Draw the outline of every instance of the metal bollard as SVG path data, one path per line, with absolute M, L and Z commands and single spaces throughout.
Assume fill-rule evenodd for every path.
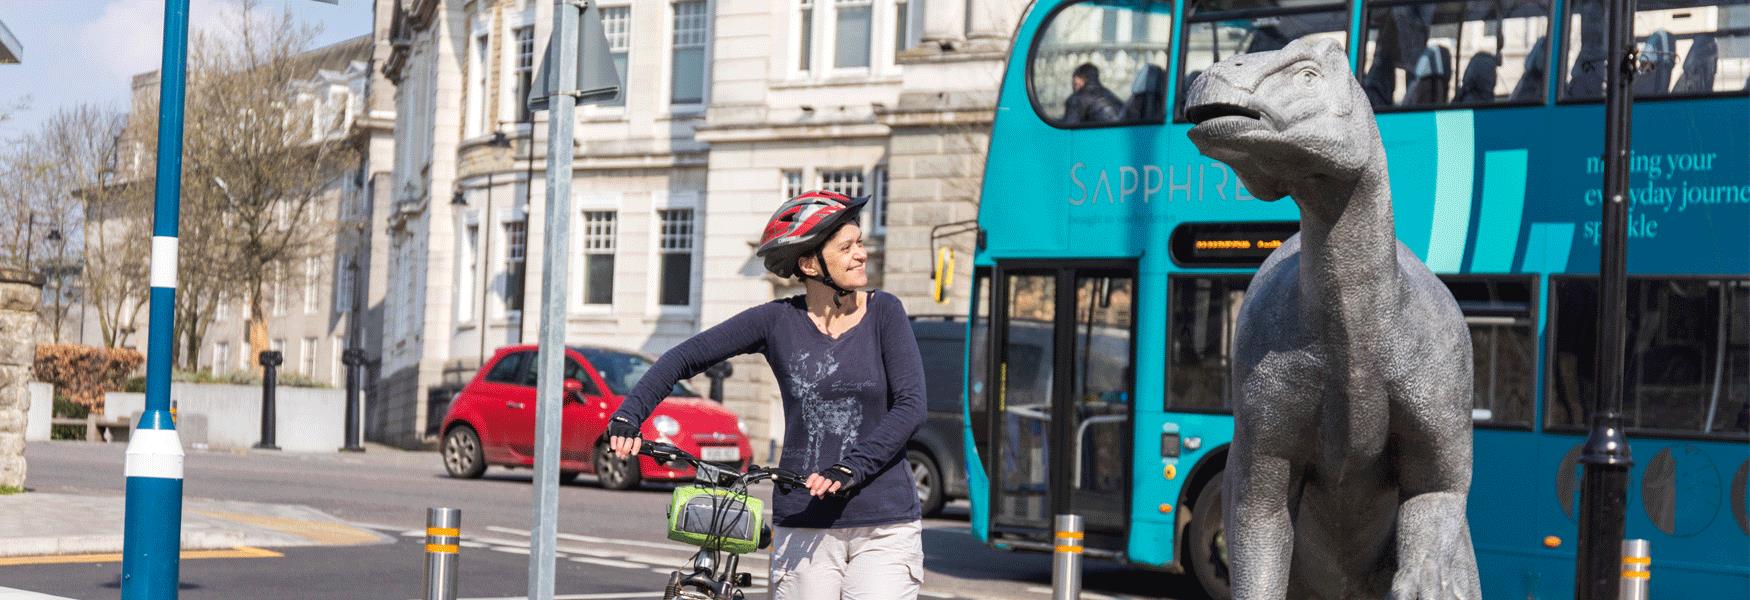
M 1627 539 L 1622 541 L 1621 551 L 1622 559 L 1622 568 L 1619 595 L 1619 600 L 1646 600 L 1648 596 L 1648 586 L 1650 578 L 1650 541 L 1643 539 Z
M 1053 600 L 1074 600 L 1079 598 L 1081 591 L 1081 560 L 1084 538 L 1082 516 L 1070 514 L 1055 516 L 1055 538 L 1053 558 Z
M 259 356 L 258 363 L 263 366 L 263 382 L 261 424 L 261 440 L 253 448 L 269 450 L 279 450 L 276 444 L 276 431 L 277 421 L 275 397 L 277 390 L 277 369 L 283 362 L 283 353 L 276 351 L 262 351 Z
M 457 593 L 457 577 L 458 567 L 460 508 L 428 508 L 426 533 L 425 600 L 455 600 Z

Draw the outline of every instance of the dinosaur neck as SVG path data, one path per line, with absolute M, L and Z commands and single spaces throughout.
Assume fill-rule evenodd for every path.
M 1345 346 L 1373 344 L 1386 339 L 1385 328 L 1395 319 L 1399 275 L 1396 263 L 1396 242 L 1384 157 L 1380 155 L 1362 175 L 1352 182 L 1337 182 L 1307 190 L 1296 196 L 1301 209 L 1301 246 L 1300 281 L 1302 297 L 1308 300 L 1303 306 L 1303 318 L 1318 327 L 1325 341 Z
M 1321 442 L 1318 446 L 1324 476 L 1339 484 L 1369 465 L 1384 451 L 1386 428 L 1381 425 L 1389 410 L 1385 404 L 1392 328 L 1397 325 L 1399 276 L 1396 260 L 1396 241 L 1383 156 L 1378 156 L 1358 179 L 1296 196 L 1302 214 L 1300 278 L 1303 322 L 1311 326 L 1338 393 L 1327 396 L 1321 411 Z

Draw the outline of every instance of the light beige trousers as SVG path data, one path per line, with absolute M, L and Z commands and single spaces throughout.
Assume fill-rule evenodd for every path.
M 912 521 L 875 527 L 828 529 L 774 527 L 770 578 L 772 600 L 913 600 L 918 597 L 923 576 L 922 522 Z

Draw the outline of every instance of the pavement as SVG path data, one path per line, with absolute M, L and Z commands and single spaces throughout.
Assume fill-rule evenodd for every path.
M 0 496 L 0 565 L 24 564 L 21 558 L 56 555 L 122 553 L 126 501 L 120 496 L 82 495 L 59 493 L 25 493 Z M 209 550 L 260 547 L 341 546 L 392 542 L 392 538 L 370 529 L 358 527 L 313 508 L 297 505 L 187 498 L 184 503 L 181 536 L 183 550 Z

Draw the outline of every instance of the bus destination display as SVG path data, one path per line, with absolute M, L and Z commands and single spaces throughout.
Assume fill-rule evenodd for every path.
M 1286 240 L 1298 231 L 1298 221 L 1271 222 L 1186 223 L 1177 227 L 1171 237 L 1170 244 L 1173 261 L 1183 266 L 1258 266 Z

